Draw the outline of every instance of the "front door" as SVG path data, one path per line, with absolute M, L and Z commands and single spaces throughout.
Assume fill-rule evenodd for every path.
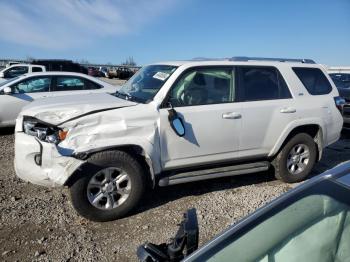
M 170 91 L 169 97 L 164 104 L 168 105 L 173 107 L 183 122 L 185 127 L 185 135 L 181 137 L 176 134 L 169 123 L 168 116 L 169 107 L 160 109 L 161 162 L 165 170 L 174 168 L 185 167 L 201 164 L 208 164 L 232 159 L 237 156 L 239 148 L 239 136 L 241 125 L 241 112 L 240 105 L 235 102 L 235 78 L 232 68 L 223 67 L 205 68 L 202 67 L 186 71 L 173 86 Z

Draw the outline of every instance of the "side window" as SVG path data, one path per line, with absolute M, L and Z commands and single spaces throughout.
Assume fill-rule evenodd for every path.
M 12 86 L 11 87 L 14 93 L 21 93 L 19 94 L 25 93 L 44 92 L 48 92 L 50 91 L 51 79 L 50 77 L 37 77 L 33 78 L 27 79 L 16 84 Z
M 22 75 L 26 73 L 28 73 L 28 67 L 26 66 L 15 66 L 17 67 L 13 67 L 4 72 L 4 77 L 7 78 L 12 78 Z
M 304 86 L 311 95 L 322 95 L 330 93 L 332 89 L 332 87 L 328 80 L 321 70 L 317 68 L 306 68 L 302 67 L 298 68 L 299 67 L 294 67 L 293 70 L 303 84 Z
M 240 101 L 252 101 L 267 100 L 280 99 L 291 98 L 291 95 L 287 85 L 282 76 L 276 68 L 272 67 L 261 67 L 243 66 L 238 68 L 239 75 Z
M 41 67 L 33 67 L 32 70 L 32 72 L 42 72 L 43 71 Z
M 56 81 L 56 85 L 54 91 L 63 91 L 80 90 L 84 90 L 85 88 L 84 80 L 83 79 L 79 77 L 67 76 L 57 76 Z
M 98 84 L 86 79 L 85 82 L 85 89 L 93 90 L 94 89 L 98 89 L 102 88 L 102 86 Z
M 215 104 L 233 102 L 234 100 L 232 69 L 230 68 L 200 68 L 191 70 L 182 75 L 171 90 L 169 100 L 173 106 L 189 106 L 211 104 Z

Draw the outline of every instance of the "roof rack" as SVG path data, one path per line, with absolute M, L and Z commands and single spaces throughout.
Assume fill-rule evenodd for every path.
M 226 61 L 231 59 L 228 58 L 212 58 L 200 57 L 197 57 L 193 58 L 189 61 Z
M 239 57 L 233 57 L 229 58 L 229 61 L 267 61 L 286 62 L 294 62 L 310 64 L 316 64 L 316 62 L 314 60 L 310 59 L 295 59 L 277 58 L 272 58 L 254 57 L 249 57 L 241 56 Z

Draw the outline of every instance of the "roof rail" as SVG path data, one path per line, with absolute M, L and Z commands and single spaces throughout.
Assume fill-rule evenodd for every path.
M 212 58 L 200 57 L 197 57 L 193 58 L 189 61 L 226 61 L 231 59 L 228 58 Z
M 272 58 L 254 57 L 249 57 L 241 56 L 239 57 L 232 57 L 228 60 L 233 61 L 267 61 L 286 62 L 294 62 L 310 64 L 316 64 L 316 62 L 314 60 L 310 59 L 296 59 L 278 58 Z

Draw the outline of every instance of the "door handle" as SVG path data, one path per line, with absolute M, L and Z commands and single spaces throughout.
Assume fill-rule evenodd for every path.
M 234 112 L 229 112 L 222 114 L 222 118 L 225 119 L 240 119 L 242 117 L 241 114 Z
M 295 113 L 296 111 L 296 109 L 291 107 L 286 107 L 288 108 L 283 108 L 279 111 L 282 113 Z

